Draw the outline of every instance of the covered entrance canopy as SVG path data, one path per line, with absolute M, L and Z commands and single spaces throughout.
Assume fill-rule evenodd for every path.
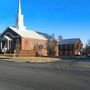
M 1 43 L 0 47 L 1 45 L 1 50 L 5 48 L 7 49 L 5 50 L 9 50 L 11 48 L 11 44 L 12 40 L 9 36 L 4 35 L 1 39 Z

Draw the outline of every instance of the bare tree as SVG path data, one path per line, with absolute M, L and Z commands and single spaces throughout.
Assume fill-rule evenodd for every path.
M 59 44 L 61 42 L 63 38 L 62 35 L 60 35 L 59 34 L 58 39 Z
M 47 47 L 48 55 L 51 56 L 55 56 L 57 52 L 57 41 L 55 40 L 51 40 L 50 42 L 50 39 L 47 43 Z
M 90 46 L 90 41 L 89 39 L 87 45 Z
M 84 54 L 88 56 L 89 54 L 90 56 L 90 41 L 89 39 L 84 49 Z
M 55 34 L 51 34 L 51 36 L 54 40 L 55 38 Z
M 43 46 L 42 44 L 37 44 L 35 48 L 36 56 L 42 56 L 42 52 Z

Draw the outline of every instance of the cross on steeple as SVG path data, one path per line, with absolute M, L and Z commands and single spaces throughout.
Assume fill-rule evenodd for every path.
M 18 30 L 25 31 L 26 29 L 24 25 L 23 14 L 22 16 L 21 4 L 21 0 L 19 0 L 19 4 L 18 13 L 16 25 L 16 27 Z

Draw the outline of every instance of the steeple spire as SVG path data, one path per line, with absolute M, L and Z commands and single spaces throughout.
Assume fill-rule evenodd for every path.
M 17 18 L 16 27 L 18 30 L 25 31 L 26 29 L 24 25 L 23 14 L 22 16 L 21 4 L 21 0 L 19 0 L 19 1 L 18 14 Z
M 19 0 L 19 11 L 18 9 L 19 13 L 18 11 L 19 15 L 21 15 L 21 0 Z

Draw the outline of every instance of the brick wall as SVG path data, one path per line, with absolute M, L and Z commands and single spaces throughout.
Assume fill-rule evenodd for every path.
M 30 54 L 32 50 L 33 52 L 34 50 L 34 54 L 37 50 L 37 48 L 39 44 L 42 44 L 43 45 L 43 49 L 42 50 L 38 50 L 38 54 L 39 53 L 43 55 L 47 55 L 47 41 L 45 40 L 32 39 L 28 38 L 22 38 L 21 41 L 21 49 L 20 53 L 28 53 L 28 50 Z

